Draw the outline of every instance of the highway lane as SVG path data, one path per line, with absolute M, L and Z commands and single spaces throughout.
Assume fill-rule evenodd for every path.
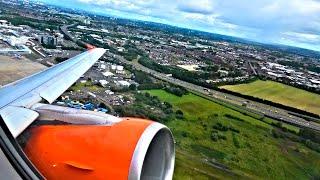
M 320 124 L 312 122 L 309 122 L 302 118 L 293 115 L 288 113 L 288 111 L 278 108 L 267 105 L 232 95 L 209 89 L 190 83 L 171 77 L 166 74 L 161 73 L 148 68 L 136 62 L 132 62 L 125 60 L 122 56 L 111 54 L 116 58 L 122 63 L 132 65 L 135 69 L 140 70 L 158 79 L 177 85 L 181 86 L 189 90 L 200 93 L 208 97 L 216 99 L 219 101 L 225 102 L 236 105 L 240 106 L 246 103 L 246 107 L 242 107 L 252 112 L 270 117 L 274 119 L 296 125 L 301 127 L 305 127 L 320 131 Z M 74 24 L 70 25 L 66 25 L 61 27 L 61 31 L 71 39 L 74 41 L 78 41 L 67 31 L 67 28 L 76 25 Z
M 181 86 L 192 91 L 197 92 L 220 101 L 241 106 L 245 103 L 247 107 L 243 107 L 252 112 L 270 117 L 277 120 L 296 125 L 302 127 L 306 127 L 320 131 L 320 124 L 312 122 L 306 121 L 305 119 L 292 115 L 288 113 L 289 111 L 267 105 L 257 102 L 249 100 L 239 97 L 225 93 L 206 88 L 193 84 L 171 77 L 166 74 L 161 73 L 148 68 L 136 62 L 126 61 L 122 56 L 116 55 L 112 55 L 123 63 L 131 65 L 136 69 L 144 72 L 151 75 L 156 78 L 173 84 Z
M 66 36 L 72 41 L 76 43 L 77 42 L 77 38 L 76 40 L 68 31 L 68 28 L 71 27 L 75 26 L 76 24 L 77 23 L 74 24 L 61 26 L 60 29 L 65 36 Z

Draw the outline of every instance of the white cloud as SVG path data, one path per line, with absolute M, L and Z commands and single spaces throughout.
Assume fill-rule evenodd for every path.
M 287 39 L 293 39 L 297 41 L 307 43 L 305 42 L 312 43 L 320 44 L 320 35 L 307 33 L 291 32 L 286 32 L 282 33 L 283 37 Z
M 213 1 L 207 0 L 196 0 L 198 1 L 190 0 L 179 0 L 177 6 L 178 10 L 190 13 L 208 14 L 212 14 L 214 10 L 214 5 Z
M 310 44 L 319 43 L 316 45 L 320 47 L 319 42 L 312 39 L 313 35 L 305 35 L 310 34 L 316 35 L 320 33 L 320 0 L 259 0 L 255 1 L 251 0 L 161 0 L 66 0 L 62 2 L 57 0 L 51 0 L 50 3 L 56 2 L 56 4 L 69 4 L 74 7 L 78 5 L 82 7 L 86 6 L 88 10 L 93 10 L 106 13 L 115 11 L 116 14 L 120 14 L 132 18 L 139 17 L 139 19 L 161 22 L 208 31 L 252 39 L 259 41 L 277 43 L 283 38 L 290 39 L 291 44 L 305 39 L 305 43 Z M 291 34 L 287 32 L 294 32 L 300 34 Z

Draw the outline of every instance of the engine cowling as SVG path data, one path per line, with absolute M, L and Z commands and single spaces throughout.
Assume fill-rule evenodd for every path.
M 139 179 L 172 179 L 174 167 L 174 161 L 175 157 L 174 148 L 174 141 L 171 131 L 165 126 L 159 123 L 147 120 L 134 118 L 123 118 L 111 124 L 105 125 L 42 125 L 30 129 L 29 138 L 24 148 L 26 154 L 32 162 L 47 179 L 128 179 L 132 180 Z

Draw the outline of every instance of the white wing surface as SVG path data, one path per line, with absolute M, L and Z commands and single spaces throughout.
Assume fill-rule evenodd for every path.
M 51 103 L 59 97 L 63 93 L 74 83 L 105 53 L 105 49 L 100 48 L 96 48 L 87 51 L 61 63 L 45 70 L 5 86 L 0 89 L 0 115 L 7 125 L 14 137 L 16 137 L 36 119 L 39 117 L 38 113 L 29 109 L 35 104 L 44 101 Z

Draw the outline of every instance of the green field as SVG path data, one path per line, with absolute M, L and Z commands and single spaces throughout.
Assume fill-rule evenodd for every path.
M 161 101 L 168 102 L 173 105 L 174 110 L 182 110 L 184 114 L 184 119 L 176 119 L 168 121 L 166 124 L 173 132 L 176 142 L 176 164 L 175 168 L 174 179 L 246 179 L 309 179 L 320 176 L 320 154 L 306 147 L 302 144 L 286 138 L 277 138 L 272 135 L 274 127 L 266 123 L 236 111 L 232 110 L 208 100 L 192 94 L 185 95 L 180 97 L 170 94 L 162 90 L 150 90 L 149 93 L 154 96 L 158 96 Z M 219 130 L 215 129 L 219 123 L 223 127 L 227 127 L 227 130 Z
M 230 85 L 219 87 L 221 88 L 248 95 L 256 97 L 289 106 L 293 107 L 320 115 L 320 95 L 290 86 L 282 84 L 277 82 L 271 81 L 264 81 L 258 80 L 251 83 L 246 84 L 234 85 Z

